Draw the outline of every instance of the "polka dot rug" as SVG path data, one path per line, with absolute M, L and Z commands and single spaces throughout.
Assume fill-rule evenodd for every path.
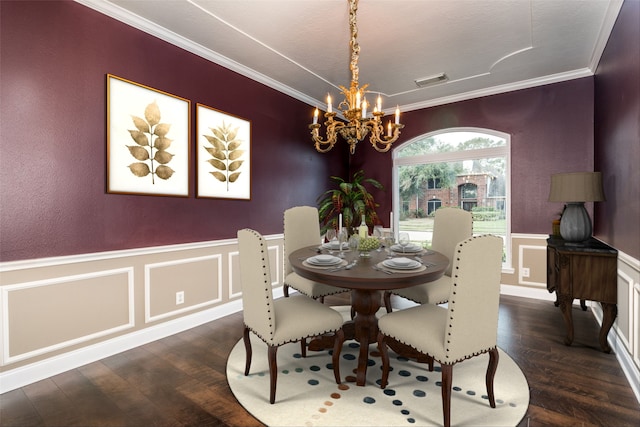
M 275 404 L 269 404 L 269 376 L 266 345 L 251 333 L 253 357 L 249 376 L 244 376 L 245 350 L 241 339 L 232 350 L 227 363 L 227 378 L 231 389 L 237 399 L 248 412 L 268 426 L 433 426 L 443 424 L 440 381 L 441 375 L 439 365 L 435 364 L 433 373 L 429 371 L 427 365 L 404 359 L 390 351 L 391 370 L 387 389 L 380 389 L 381 361 L 375 344 L 370 346 L 366 386 L 356 386 L 354 371 L 360 344 L 354 341 L 346 341 L 341 352 L 340 364 L 342 384 L 335 384 L 330 351 L 308 351 L 306 359 L 301 357 L 299 343 L 291 343 L 280 347 L 277 354 L 278 372 Z M 451 408 L 452 426 L 516 426 L 525 415 L 529 401 L 529 388 L 526 378 L 517 365 L 504 351 L 500 350 L 499 364 L 494 381 L 496 408 L 491 408 L 486 395 L 485 376 L 489 355 L 478 356 L 454 365 Z

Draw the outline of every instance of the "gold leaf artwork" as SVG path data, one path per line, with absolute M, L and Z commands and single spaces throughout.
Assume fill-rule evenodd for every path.
M 218 170 L 210 172 L 213 177 L 219 181 L 227 184 L 227 191 L 229 191 L 229 183 L 234 183 L 240 175 L 241 171 L 237 171 L 245 160 L 237 160 L 245 152 L 237 148 L 241 146 L 243 141 L 236 138 L 238 133 L 239 127 L 232 128 L 231 124 L 227 124 L 223 121 L 221 125 L 216 128 L 210 128 L 213 135 L 203 135 L 212 147 L 204 147 L 206 151 L 210 154 L 212 158 L 206 161 Z
M 166 137 L 169 132 L 171 125 L 166 123 L 160 123 L 161 117 L 161 112 L 155 100 L 145 108 L 144 114 L 144 118 L 132 116 L 132 120 L 136 130 L 129 130 L 130 136 L 137 145 L 131 146 L 127 145 L 129 152 L 138 162 L 129 165 L 130 172 L 138 177 L 145 177 L 151 174 L 152 184 L 155 184 L 155 177 L 165 180 L 169 179 L 175 172 L 172 168 L 165 165 L 173 159 L 174 155 L 166 151 L 174 140 Z

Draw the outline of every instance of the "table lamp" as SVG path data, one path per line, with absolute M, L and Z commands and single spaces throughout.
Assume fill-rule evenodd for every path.
M 565 241 L 575 244 L 588 240 L 592 233 L 592 224 L 589 216 L 584 206 L 584 202 L 605 201 L 602 183 L 602 177 L 600 172 L 578 172 L 576 173 L 568 173 L 552 174 L 551 179 L 551 184 L 549 198 L 549 202 L 562 202 L 566 203 L 560 224 L 560 234 Z

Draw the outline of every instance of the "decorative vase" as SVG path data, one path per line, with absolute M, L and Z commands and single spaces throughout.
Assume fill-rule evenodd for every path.
M 371 256 L 371 254 L 369 250 L 363 251 L 361 249 L 359 256 L 363 258 L 370 258 Z
M 592 231 L 592 224 L 583 202 L 568 202 L 560 223 L 560 234 L 565 241 L 575 243 L 583 242 L 590 238 Z

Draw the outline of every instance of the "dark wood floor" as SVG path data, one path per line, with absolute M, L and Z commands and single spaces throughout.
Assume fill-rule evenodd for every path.
M 261 425 L 237 403 L 226 382 L 225 367 L 227 356 L 242 334 L 242 314 L 238 313 L 224 318 L 67 372 L 4 394 L 0 396 L 0 426 L 257 426 Z M 530 407 L 519 426 L 637 426 L 640 421 L 640 407 L 614 355 L 600 352 L 597 338 L 598 327 L 591 313 L 574 309 L 575 339 L 572 347 L 563 346 L 564 330 L 559 309 L 549 302 L 503 296 L 501 300 L 499 344 L 521 367 L 529 382 L 531 393 Z M 344 297 L 332 297 L 327 304 L 347 304 Z M 401 305 L 401 300 L 394 300 L 394 305 Z

